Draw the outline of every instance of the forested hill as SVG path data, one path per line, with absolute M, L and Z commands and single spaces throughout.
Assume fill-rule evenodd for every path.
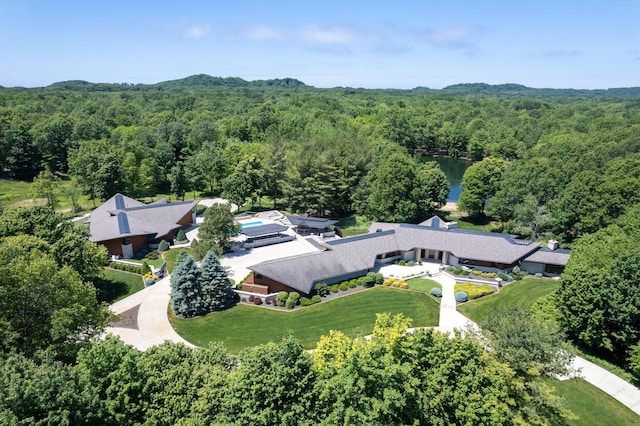
M 248 81 L 238 77 L 216 77 L 204 74 L 197 74 L 185 78 L 160 82 L 152 84 L 110 83 L 95 83 L 79 80 L 71 80 L 54 83 L 44 88 L 36 88 L 32 89 L 59 89 L 83 92 L 159 91 L 173 91 L 213 89 L 238 89 L 259 88 L 263 89 L 276 88 L 283 89 L 342 90 L 364 92 L 396 92 L 408 94 L 440 94 L 460 96 L 501 97 L 511 98 L 518 97 L 540 98 L 553 97 L 599 97 L 640 98 L 640 87 L 615 88 L 590 90 L 586 89 L 568 89 L 534 88 L 512 83 L 494 85 L 483 83 L 463 83 L 448 86 L 442 89 L 434 89 L 426 87 L 418 87 L 409 90 L 393 89 L 365 89 L 345 88 L 319 89 L 293 78 L 286 78 Z M 0 85 L 0 90 L 8 89 Z M 30 90 L 31 89 L 17 88 L 15 89 Z

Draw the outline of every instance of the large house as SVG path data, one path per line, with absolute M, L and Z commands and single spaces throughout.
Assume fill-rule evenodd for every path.
M 570 251 L 558 249 L 555 244 L 543 249 L 537 242 L 518 239 L 514 236 L 500 233 L 480 232 L 457 229 L 455 222 L 447 223 L 436 216 L 418 225 L 373 222 L 367 234 L 324 242 L 322 251 L 264 262 L 251 266 L 254 275 L 243 285 L 243 289 L 265 294 L 280 291 L 296 291 L 306 295 L 312 292 L 316 283 L 323 282 L 331 284 L 363 275 L 380 265 L 401 259 L 407 261 L 420 259 L 454 266 L 466 266 L 489 271 L 509 271 L 516 265 L 529 272 L 551 275 L 561 272 L 569 257 Z
M 164 240 L 171 242 L 180 228 L 185 229 L 195 222 L 195 209 L 197 201 L 174 202 L 170 203 L 163 199 L 147 204 L 121 194 L 116 194 L 92 212 L 89 220 L 90 232 L 90 240 L 106 247 L 110 255 L 114 255 L 126 258 L 130 258 L 137 253 Z

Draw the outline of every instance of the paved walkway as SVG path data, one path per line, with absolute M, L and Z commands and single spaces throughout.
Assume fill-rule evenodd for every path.
M 165 340 L 184 344 L 191 347 L 195 347 L 175 332 L 169 321 L 167 311 L 170 298 L 170 278 L 165 277 L 154 284 L 110 306 L 113 312 L 120 314 L 139 305 L 139 309 L 137 319 L 138 329 L 115 327 L 108 327 L 106 331 L 119 336 L 124 342 L 133 346 L 140 350 L 145 350 L 152 346 L 162 344 Z
M 640 389 L 586 359 L 576 356 L 571 367 L 576 372 L 575 377 L 580 377 L 594 386 L 613 397 L 636 413 L 640 415 Z M 478 325 L 457 311 L 454 290 L 455 280 L 445 273 L 440 273 L 429 277 L 441 284 L 443 293 L 440 308 L 440 320 L 437 329 L 442 332 L 453 334 L 453 330 L 457 328 L 462 331 L 472 327 L 479 330 Z

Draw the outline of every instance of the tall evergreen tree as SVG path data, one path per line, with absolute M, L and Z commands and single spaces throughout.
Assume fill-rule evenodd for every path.
M 180 255 L 176 267 L 171 276 L 171 287 L 170 300 L 171 306 L 177 316 L 187 318 L 199 315 L 199 307 L 201 303 L 201 293 L 199 290 L 200 285 L 199 280 L 200 271 L 192 257 L 183 252 Z
M 202 307 L 204 310 L 201 314 L 228 309 L 237 303 L 237 295 L 232 288 L 226 272 L 213 251 L 208 251 L 201 263 L 201 271 L 200 276 L 202 299 Z

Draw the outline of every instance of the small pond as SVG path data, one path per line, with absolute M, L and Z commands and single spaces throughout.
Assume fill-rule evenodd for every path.
M 474 162 L 470 160 L 441 156 L 428 155 L 420 157 L 423 162 L 432 161 L 437 162 L 447 177 L 449 184 L 449 195 L 447 199 L 448 202 L 458 202 L 461 192 L 461 184 L 463 176 L 466 170 Z

